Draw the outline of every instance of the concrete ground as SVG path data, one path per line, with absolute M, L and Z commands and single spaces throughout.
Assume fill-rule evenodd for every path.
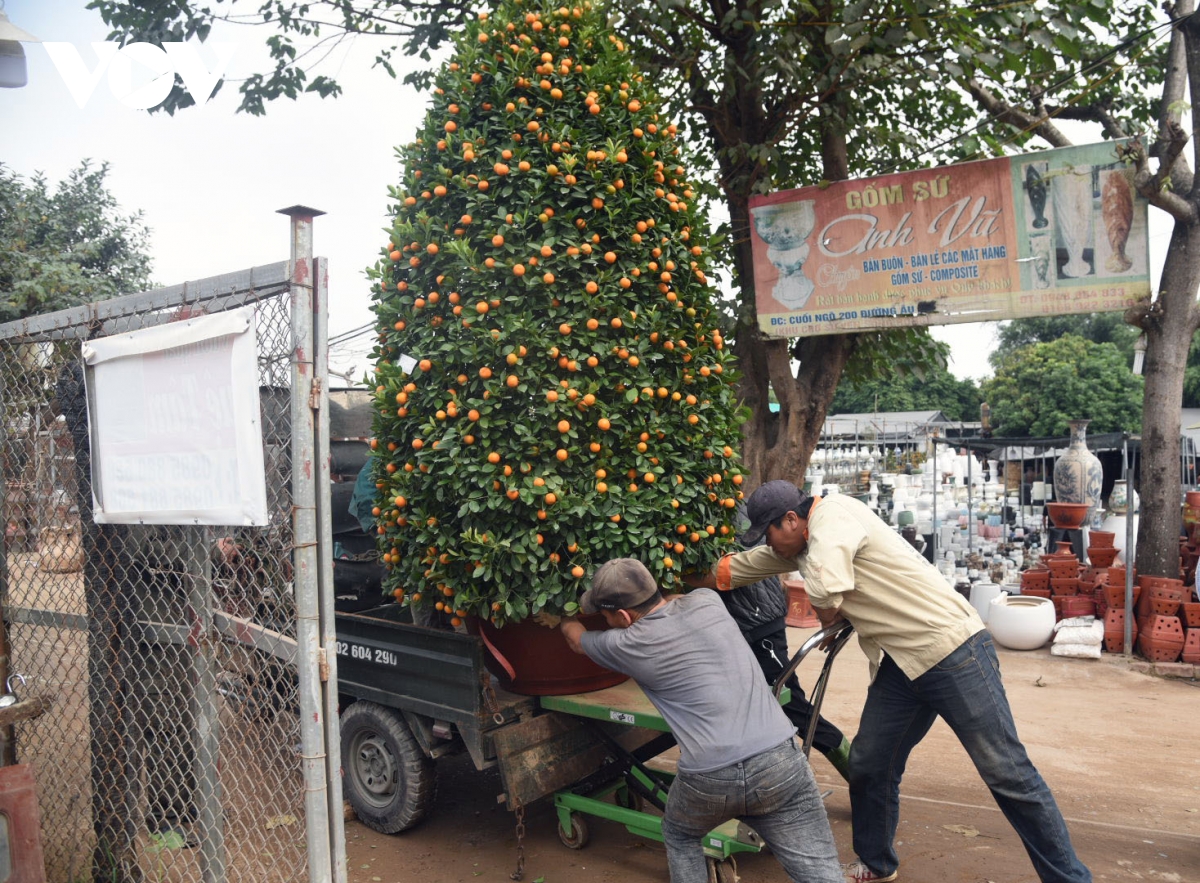
M 1098 881 L 1150 880 L 1165 883 L 1200 883 L 1200 682 L 1145 674 L 1120 655 L 1097 661 L 1052 657 L 1047 647 L 1034 652 L 1000 651 L 1003 677 L 1022 740 L 1061 805 L 1078 852 Z M 909 883 L 1034 883 L 1037 879 L 1019 842 L 949 729 L 939 721 L 911 758 L 903 784 L 897 847 L 901 860 L 900 880 Z M 501 786 L 495 771 L 477 772 L 465 757 L 439 761 L 439 793 L 433 817 L 416 829 L 396 836 L 379 835 L 356 822 L 347 823 L 350 883 L 454 883 L 475 880 L 508 880 L 518 860 L 513 814 L 495 803 Z M 655 883 L 668 880 L 663 846 L 634 836 L 612 823 L 592 819 L 590 844 L 584 850 L 570 851 L 559 843 L 553 809 L 544 800 L 529 807 L 525 820 L 523 879 L 532 883 L 611 881 Z M 855 732 L 868 681 L 866 661 L 853 640 L 837 659 L 823 712 L 850 736 Z M 852 859 L 848 794 L 843 782 L 821 756 L 813 755 L 817 782 L 832 792 L 825 803 L 843 861 Z M 744 883 L 784 883 L 786 875 L 770 855 L 740 856 L 737 869 Z M 802 683 L 810 686 L 821 663 L 811 658 L 801 669 Z M 790 630 L 793 650 L 809 632 Z

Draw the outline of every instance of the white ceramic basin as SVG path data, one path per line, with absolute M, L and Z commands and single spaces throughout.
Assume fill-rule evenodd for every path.
M 1015 650 L 1029 650 L 1041 648 L 1052 637 L 1055 620 L 1055 612 L 1051 599 L 1034 596 L 1012 596 L 1002 594 L 992 600 L 986 622 L 994 641 L 1002 647 Z

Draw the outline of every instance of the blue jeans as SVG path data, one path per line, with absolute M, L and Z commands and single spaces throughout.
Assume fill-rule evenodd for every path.
M 704 883 L 708 876 L 701 839 L 718 825 L 735 817 L 747 823 L 759 833 L 795 883 L 843 883 L 836 847 L 812 772 L 796 740 L 790 739 L 776 747 L 735 764 L 707 773 L 680 773 L 670 787 L 662 829 L 672 883 Z
M 850 783 L 854 848 L 860 860 L 878 874 L 885 875 L 897 869 L 899 861 L 893 845 L 899 814 L 899 787 L 908 757 L 940 714 L 959 739 L 998 805 L 1021 839 L 1040 879 L 1046 883 L 1090 883 L 1092 876 L 1075 854 L 1064 819 L 1046 783 L 1031 762 L 1020 741 L 1000 677 L 998 659 L 990 635 L 980 631 L 917 679 L 911 681 L 886 655 L 869 690 L 858 730 L 850 752 Z

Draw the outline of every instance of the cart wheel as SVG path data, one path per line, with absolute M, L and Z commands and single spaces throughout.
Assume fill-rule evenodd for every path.
M 739 879 L 736 869 L 736 861 L 731 857 L 720 861 L 710 858 L 706 860 L 708 875 L 708 883 L 738 883 Z
M 558 829 L 558 835 L 561 842 L 570 849 L 581 849 L 587 845 L 589 838 L 588 826 L 582 815 L 573 811 L 570 815 L 570 831 L 566 830 L 560 822 Z
M 614 798 L 616 805 L 625 808 L 634 810 L 640 812 L 644 811 L 645 801 L 641 794 L 630 788 L 617 789 L 614 794 Z
M 389 834 L 407 830 L 422 821 L 432 810 L 436 788 L 434 763 L 426 757 L 399 712 L 376 703 L 360 700 L 350 705 L 341 715 L 341 741 L 345 796 L 362 822 L 376 831 Z

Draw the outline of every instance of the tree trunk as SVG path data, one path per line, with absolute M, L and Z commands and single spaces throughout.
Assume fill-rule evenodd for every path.
M 843 372 L 860 338 L 855 334 L 827 335 L 803 338 L 796 342 L 765 336 L 754 322 L 756 311 L 742 310 L 733 350 L 740 362 L 742 401 L 753 413 L 743 426 L 742 458 L 747 471 L 746 494 L 767 480 L 784 479 L 802 485 L 810 456 L 820 439 L 826 416 Z M 824 176 L 829 182 L 850 177 L 840 93 L 833 93 L 824 100 L 817 124 L 822 127 L 821 145 Z M 733 237 L 736 243 L 735 274 L 744 299 L 753 300 L 755 288 L 750 238 L 749 189 L 728 193 Z M 774 391 L 779 411 L 770 410 L 770 395 Z M 751 184 L 753 176 L 735 179 Z M 800 360 L 798 369 L 793 367 L 793 360 Z M 735 180 L 733 175 L 725 174 L 726 180 Z
M 1146 335 L 1144 411 L 1140 474 L 1141 515 L 1136 557 L 1138 572 L 1149 575 L 1179 578 L 1179 540 L 1181 528 L 1180 482 L 1180 411 L 1186 362 L 1193 333 L 1197 330 L 1196 292 L 1200 287 L 1200 227 L 1177 222 L 1170 242 L 1158 296 L 1141 323 Z
M 1142 451 L 1140 475 L 1141 512 L 1136 558 L 1139 573 L 1179 579 L 1179 543 L 1181 524 L 1180 417 L 1186 362 L 1192 336 L 1200 325 L 1200 309 L 1196 300 L 1200 284 L 1200 179 L 1194 176 L 1181 154 L 1189 136 L 1178 124 L 1176 104 L 1190 93 L 1192 104 L 1200 97 L 1200 21 L 1195 20 L 1193 0 L 1179 0 L 1173 11 L 1181 23 L 1172 36 L 1171 62 L 1163 88 L 1161 127 L 1156 151 L 1161 163 L 1158 173 L 1151 178 L 1143 163 L 1138 175 L 1139 190 L 1153 203 L 1173 216 L 1174 226 L 1156 299 L 1136 318 L 1147 337 Z M 1195 151 L 1200 122 L 1193 116 L 1191 138 Z

